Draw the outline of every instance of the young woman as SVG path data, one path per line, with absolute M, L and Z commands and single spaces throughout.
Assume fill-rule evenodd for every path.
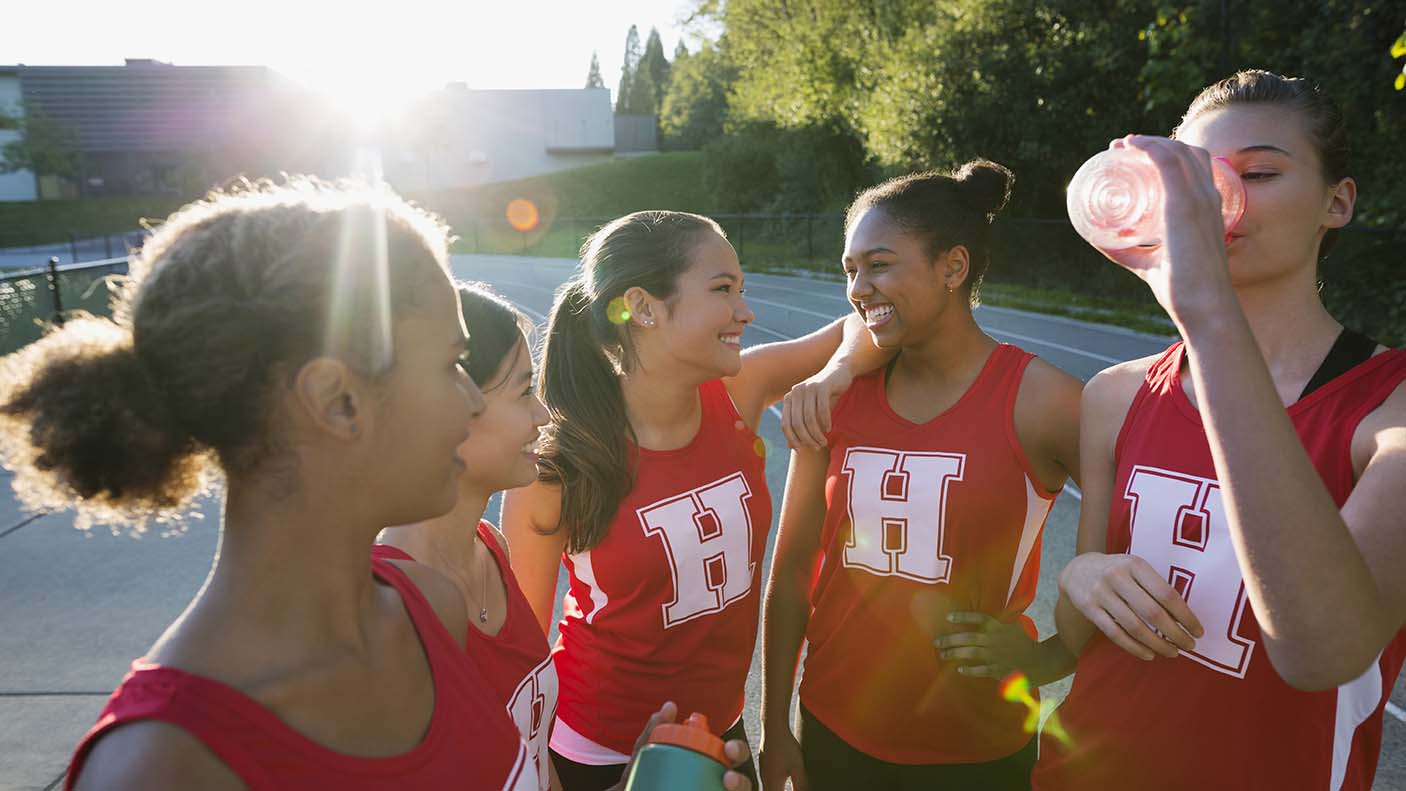
M 882 359 L 863 336 L 858 321 L 839 322 L 799 340 L 741 350 L 740 337 L 753 318 L 742 297 L 743 277 L 736 254 L 715 222 L 696 215 L 662 211 L 637 213 L 612 221 L 591 237 L 583 249 L 583 271 L 560 291 L 550 322 L 543 374 L 544 395 L 554 417 L 543 446 L 541 480 L 506 497 L 503 515 L 515 571 L 545 631 L 549 626 L 559 566 L 565 562 L 571 582 L 554 656 L 562 693 L 550 744 L 558 773 L 567 791 L 604 788 L 620 777 L 637 722 L 664 699 L 676 700 L 684 713 L 703 712 L 715 730 L 743 739 L 739 717 L 756 635 L 760 568 L 772 512 L 764 474 L 765 450 L 756 432 L 763 410 L 832 359 L 834 380 L 846 385 L 851 372 L 876 367 Z
M 484 394 L 486 407 L 471 425 L 471 437 L 457 451 L 467 470 L 459 475 L 457 505 L 447 514 L 418 524 L 384 529 L 372 553 L 379 557 L 419 561 L 441 573 L 457 587 L 468 613 L 468 650 L 480 666 L 528 744 L 543 790 L 549 787 L 548 735 L 557 704 L 557 679 L 545 637 L 509 567 L 505 542 L 495 527 L 482 517 L 490 497 L 497 492 L 526 485 L 536 479 L 536 442 L 549 416 L 533 389 L 533 358 L 528 340 L 533 326 L 526 316 L 485 287 L 460 286 L 459 298 L 473 348 L 465 370 Z
M 1057 713 L 1071 740 L 1067 746 L 1047 739 L 1033 780 L 1039 788 L 1370 788 L 1380 747 L 1382 711 L 1406 653 L 1406 548 L 1399 519 L 1406 502 L 1406 352 L 1388 350 L 1340 325 L 1323 307 L 1316 285 L 1317 263 L 1352 216 L 1356 187 L 1348 172 L 1346 126 L 1331 100 L 1307 82 L 1250 70 L 1208 87 L 1194 101 L 1172 139 L 1129 137 L 1112 144 L 1147 152 L 1166 186 L 1166 236 L 1161 247 L 1104 253 L 1148 282 L 1184 338 L 1163 354 L 1109 368 L 1086 385 L 1082 445 L 1086 481 L 1077 557 L 1061 574 L 1060 626 L 1072 649 L 1082 649 L 1072 692 Z M 1220 226 L 1209 157 L 1225 157 L 1241 173 L 1247 196 L 1246 215 L 1227 238 Z
M 218 466 L 227 484 L 219 547 L 209 579 L 186 610 L 126 676 L 72 760 L 67 787 L 80 789 L 370 787 L 538 788 L 522 738 L 475 665 L 464 660 L 465 612 L 454 585 L 423 566 L 370 559 L 369 548 L 381 526 L 427 519 L 452 508 L 462 464 L 454 455 L 483 399 L 463 370 L 468 340 L 446 268 L 445 228 L 387 191 L 334 187 L 297 179 L 283 187 L 263 184 L 190 204 L 162 225 L 135 261 L 118 320 L 78 319 L 6 360 L 0 383 L 6 465 L 15 471 L 17 492 L 29 503 L 74 500 L 87 516 L 110 521 L 181 507 Z
M 1002 700 L 997 683 L 1015 668 L 1039 684 L 1066 675 L 1073 662 L 1056 637 L 1038 645 L 1025 610 L 1035 596 L 1043 524 L 1065 479 L 1078 476 L 1079 381 L 1014 346 L 997 343 L 976 324 L 971 311 L 989 261 L 989 224 L 1006 202 L 1013 176 L 1001 165 L 978 159 L 951 174 L 931 172 L 896 178 L 863 192 L 847 212 L 844 263 L 850 300 L 878 347 L 898 351 L 887 367 L 856 379 L 832 412 L 828 447 L 793 452 L 766 604 L 762 772 L 764 789 L 782 789 L 788 776 L 798 789 L 1026 788 L 1034 756 L 1034 736 L 1022 727 L 1027 711 Z M 800 691 L 801 732 L 798 744 L 788 719 L 802 640 L 809 644 Z

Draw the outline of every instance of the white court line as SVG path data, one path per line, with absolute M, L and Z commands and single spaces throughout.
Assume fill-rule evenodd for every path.
M 1385 711 L 1400 721 L 1406 722 L 1406 710 L 1404 710 L 1391 701 L 1387 701 L 1385 707 Z
M 1111 364 L 1126 362 L 1122 359 L 1086 351 L 1070 346 L 1010 332 L 987 328 L 991 334 L 1015 339 L 1025 343 L 1057 349 Z

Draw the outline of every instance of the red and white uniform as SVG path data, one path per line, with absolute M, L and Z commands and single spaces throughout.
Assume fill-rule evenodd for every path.
M 573 761 L 595 764 L 607 763 L 598 747 L 626 758 L 645 722 L 665 701 L 674 700 L 682 713 L 702 712 L 719 735 L 739 718 L 744 704 L 744 687 L 757 635 L 762 561 L 772 514 L 765 476 L 765 452 L 758 437 L 744 424 L 720 379 L 699 386 L 703 417 L 695 438 L 685 447 L 671 451 L 640 450 L 633 488 L 620 505 L 603 540 L 594 549 L 564 558 L 571 579 L 554 655 L 561 686 L 560 705 L 551 747 Z
M 493 554 L 507 592 L 507 616 L 498 633 L 490 636 L 481 631 L 474 622 L 477 613 L 470 613 L 471 622 L 467 631 L 466 648 L 484 674 L 492 690 L 496 693 L 526 741 L 539 777 L 541 791 L 548 789 L 548 739 L 557 704 L 557 678 L 547 641 L 513 572 L 494 530 L 488 522 L 480 521 L 477 526 L 477 537 Z M 415 560 L 410 555 L 394 547 L 378 544 L 373 547 L 373 556 L 389 559 Z
M 1033 737 L 1022 728 L 1027 709 L 1001 700 L 996 681 L 958 675 L 955 663 L 942 660 L 932 642 L 938 635 L 958 631 L 944 620 L 952 610 L 982 611 L 1006 623 L 1018 619 L 1034 637 L 1033 624 L 1021 615 L 1035 597 L 1042 530 L 1056 494 L 1043 491 L 1015 434 L 1013 410 L 1021 378 L 1033 355 L 1003 343 L 992 352 L 977 378 L 956 404 L 926 424 L 915 424 L 897 415 L 887 403 L 883 370 L 857 379 L 833 411 L 820 569 L 812 590 L 812 611 L 800 698 L 807 710 L 851 746 L 884 762 L 907 764 L 974 763 L 999 759 L 1017 752 Z
M 1151 367 L 1130 408 L 1115 447 L 1116 478 L 1108 525 L 1107 552 L 1129 552 L 1145 559 L 1180 591 L 1206 630 L 1193 651 L 1149 662 L 1134 658 L 1096 632 L 1081 656 L 1070 695 L 1056 713 L 1071 742 L 1066 747 L 1046 732 L 1033 781 L 1038 789 L 1136 788 L 1145 791 L 1181 789 L 1296 789 L 1369 791 L 1380 751 L 1383 709 L 1406 652 L 1406 631 L 1399 632 L 1364 675 L 1332 691 L 1296 691 L 1279 677 L 1259 644 L 1260 630 L 1248 598 L 1228 531 L 1223 498 L 1200 416 L 1182 389 L 1180 372 L 1186 351 L 1178 342 Z M 1341 507 L 1355 485 L 1349 445 L 1356 426 L 1406 378 L 1406 351 L 1389 351 L 1364 362 L 1288 407 L 1288 415 L 1334 501 Z
M 468 661 L 415 585 L 398 569 L 384 560 L 372 560 L 375 576 L 396 588 L 423 644 L 434 682 L 435 700 L 431 723 L 420 744 L 408 752 L 388 758 L 355 757 L 328 749 L 300 734 L 259 703 L 234 688 L 205 677 L 137 660 L 77 749 L 68 771 L 66 787 L 71 789 L 95 740 L 114 727 L 137 720 L 157 720 L 178 726 L 202 742 L 251 789 L 324 788 L 351 789 L 503 789 L 507 791 L 532 791 L 539 787 L 536 770 L 521 737 L 476 665 Z

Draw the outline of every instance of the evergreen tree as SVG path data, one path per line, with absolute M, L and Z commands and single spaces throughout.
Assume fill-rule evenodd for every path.
M 590 64 L 588 75 L 585 86 L 586 89 L 597 88 L 604 88 L 605 86 L 601 75 L 597 53 L 593 52 Z
M 638 30 L 636 25 L 631 25 L 627 34 L 620 81 L 616 97 L 616 113 L 638 112 L 631 105 L 641 54 Z
M 664 54 L 661 37 L 657 29 L 651 29 L 639 67 L 639 72 L 648 75 L 652 87 L 651 96 L 652 112 L 657 112 L 661 105 L 670 80 L 671 66 Z

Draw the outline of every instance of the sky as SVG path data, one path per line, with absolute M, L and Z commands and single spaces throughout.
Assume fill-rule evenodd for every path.
M 396 102 L 411 94 L 462 81 L 472 88 L 583 88 L 592 52 L 598 51 L 603 81 L 613 91 L 618 84 L 626 34 L 631 23 L 639 26 L 642 46 L 651 27 L 658 27 L 669 58 L 681 37 L 695 52 L 705 31 L 683 28 L 691 3 L 687 0 L 419 0 L 315 2 L 308 0 L 236 0 L 230 3 L 201 0 L 43 0 L 9 4 L 0 36 L 0 64 L 51 65 L 119 65 L 127 58 L 148 58 L 180 65 L 264 65 L 306 84 L 352 101 Z

